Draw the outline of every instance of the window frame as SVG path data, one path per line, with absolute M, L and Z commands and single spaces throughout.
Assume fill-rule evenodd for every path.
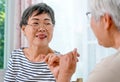
M 5 36 L 4 41 L 4 65 L 3 69 L 6 69 L 8 60 L 11 52 L 12 52 L 14 43 L 14 37 L 10 37 L 14 35 L 14 30 L 11 28 L 15 25 L 11 25 L 15 23 L 13 23 L 14 19 L 13 16 L 15 16 L 13 11 L 12 11 L 15 7 L 14 8 L 15 0 L 11 1 L 10 0 L 6 0 L 6 6 L 5 11 L 6 15 L 5 22 L 5 31 L 4 38 Z

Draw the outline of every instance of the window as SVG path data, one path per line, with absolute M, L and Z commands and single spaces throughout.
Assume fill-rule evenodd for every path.
M 0 69 L 4 68 L 3 67 L 4 59 L 4 28 L 5 24 L 4 26 L 5 16 L 5 0 L 0 0 Z

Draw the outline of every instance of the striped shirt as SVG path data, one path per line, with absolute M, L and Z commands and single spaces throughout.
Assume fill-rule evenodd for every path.
M 45 62 L 34 63 L 29 61 L 25 56 L 23 50 L 23 48 L 18 49 L 14 50 L 11 54 L 10 59 L 8 63 L 8 67 L 5 75 L 4 82 L 56 82 L 55 79 L 48 66 Z

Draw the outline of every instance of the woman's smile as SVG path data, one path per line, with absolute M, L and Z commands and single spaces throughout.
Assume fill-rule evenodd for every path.
M 36 37 L 42 40 L 48 37 L 47 36 L 46 34 L 45 34 L 37 34 Z

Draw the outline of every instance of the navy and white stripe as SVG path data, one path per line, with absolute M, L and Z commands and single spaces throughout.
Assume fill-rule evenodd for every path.
M 48 66 L 45 62 L 34 63 L 29 61 L 25 56 L 23 52 L 23 48 L 18 49 L 14 50 L 11 54 L 10 59 L 8 63 L 8 67 L 5 75 L 4 82 L 55 82 L 55 79 Z

